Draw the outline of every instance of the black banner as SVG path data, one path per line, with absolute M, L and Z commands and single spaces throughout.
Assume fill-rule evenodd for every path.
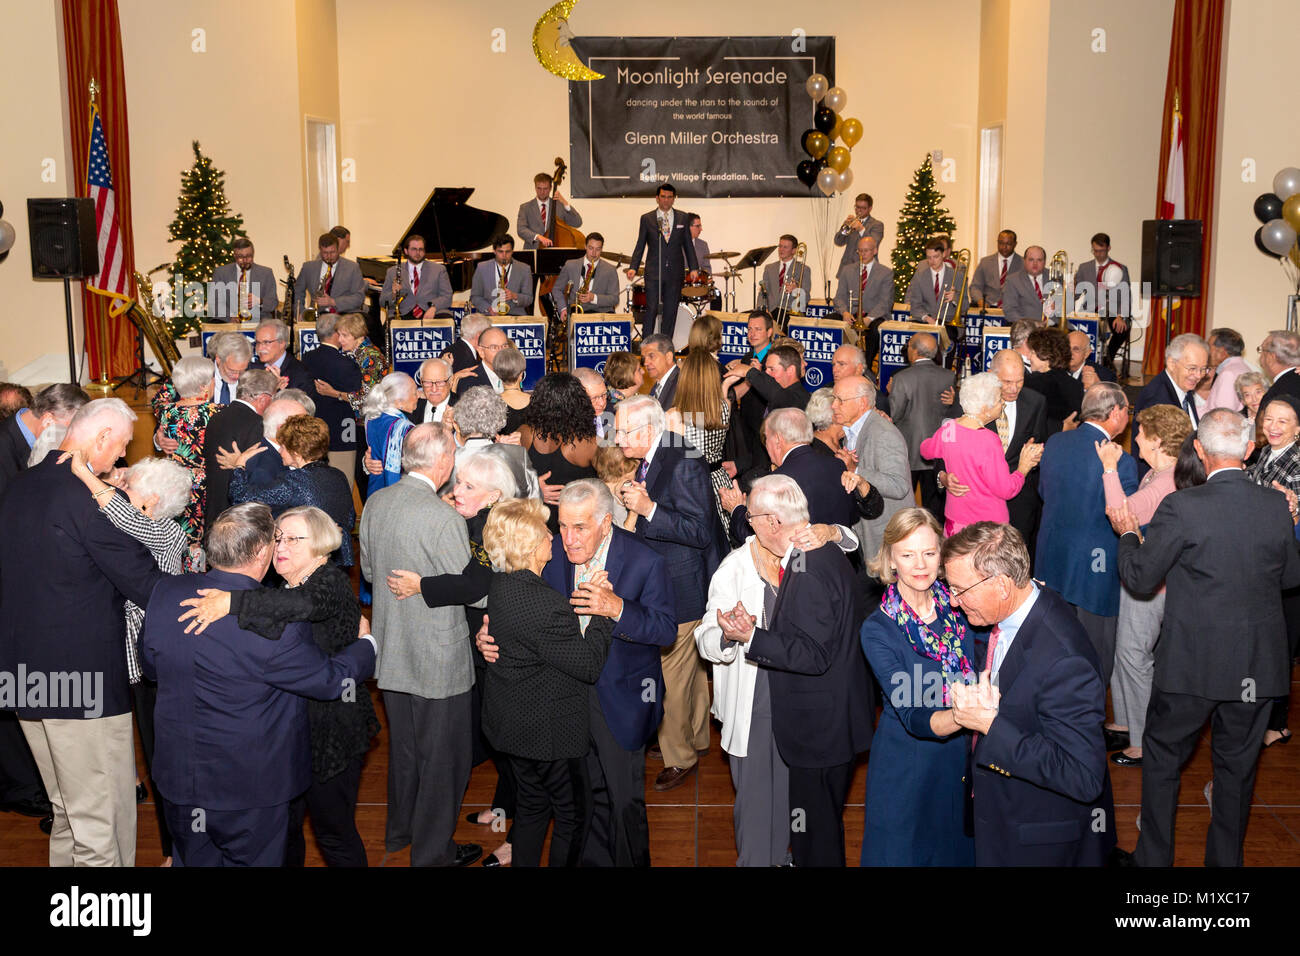
M 655 183 L 670 180 L 684 197 L 807 196 L 809 191 L 795 176 L 795 165 L 805 157 L 799 137 L 813 125 L 813 104 L 804 87 L 815 72 L 834 77 L 834 38 L 794 36 L 753 38 L 711 37 L 683 38 L 574 37 L 572 47 L 583 62 L 605 79 L 570 83 L 571 191 L 576 198 L 651 196 Z

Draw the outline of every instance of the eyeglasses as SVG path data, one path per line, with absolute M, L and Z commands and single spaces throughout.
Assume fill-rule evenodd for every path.
M 277 530 L 274 534 L 274 543 L 279 544 L 284 543 L 291 547 L 302 541 L 307 540 L 307 536 L 288 536 Z
M 831 400 L 831 404 L 844 404 L 859 400 L 863 396 L 854 396 L 847 398 L 842 397 L 834 394 Z
M 480 344 L 477 348 L 481 351 L 498 351 L 510 347 L 510 343 L 504 343 L 506 344 L 494 345 L 484 345 Z
M 259 346 L 270 345 L 274 345 L 279 342 L 278 338 L 274 338 L 270 339 L 255 339 L 255 345 Z
M 419 383 L 421 387 L 432 388 L 447 387 L 449 384 L 449 380 L 430 380 L 420 379 Z
M 1180 366 L 1190 373 L 1195 373 L 1203 375 L 1209 370 L 1209 366 L 1205 365 L 1189 365 L 1185 364 L 1180 360 L 1176 360 Z
M 950 590 L 950 598 L 955 600 L 981 584 L 991 579 L 994 575 L 989 575 L 974 584 L 960 590 Z
M 762 513 L 758 514 L 750 514 L 749 518 L 751 525 L 754 519 L 765 517 L 769 519 L 774 526 L 777 526 L 781 524 L 781 520 L 774 513 Z

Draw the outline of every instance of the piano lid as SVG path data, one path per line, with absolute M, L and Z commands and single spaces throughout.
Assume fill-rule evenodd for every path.
M 510 225 L 505 216 L 468 205 L 467 201 L 475 187 L 437 187 L 431 192 L 420 210 L 401 234 L 391 253 L 395 257 L 399 254 L 407 237 L 413 233 L 424 237 L 427 259 L 447 258 L 456 254 L 488 247 L 497 235 L 510 232 Z

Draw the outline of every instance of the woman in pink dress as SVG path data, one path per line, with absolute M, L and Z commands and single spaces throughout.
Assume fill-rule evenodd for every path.
M 1110 761 L 1120 766 L 1139 767 L 1142 761 L 1142 740 L 1153 675 L 1153 649 L 1161 628 L 1165 599 L 1163 586 L 1154 595 L 1139 595 L 1122 586 L 1116 630 L 1115 666 L 1111 682 L 1113 721 L 1105 726 L 1107 742 L 1123 747 L 1110 755 Z M 1123 450 L 1116 442 L 1096 442 L 1097 453 L 1103 465 L 1103 483 L 1108 516 L 1123 508 L 1133 512 L 1143 527 L 1150 522 L 1161 500 L 1176 489 L 1175 475 L 1179 452 L 1192 429 L 1187 413 L 1174 405 L 1153 405 L 1137 413 L 1135 443 L 1142 459 L 1151 467 L 1133 495 L 1125 497 L 1116 469 Z
M 1013 472 L 1008 466 L 1000 433 L 985 426 L 1000 420 L 1004 422 L 1000 383 L 995 373 L 987 372 L 967 377 L 961 386 L 959 400 L 964 413 L 960 418 L 945 420 L 934 434 L 921 443 L 920 452 L 923 458 L 943 460 L 943 469 L 969 487 L 969 491 L 959 497 L 949 495 L 946 501 L 944 535 L 950 536 L 969 524 L 984 520 L 1005 523 L 1009 520 L 1007 502 L 1021 491 L 1027 473 L 1037 465 L 1042 455 L 1042 446 L 1030 439 L 1022 448 L 1017 469 Z

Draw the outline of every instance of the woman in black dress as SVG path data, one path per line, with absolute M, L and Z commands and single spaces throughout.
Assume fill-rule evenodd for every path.
M 543 501 L 552 507 L 546 524 L 552 534 L 558 533 L 558 499 L 564 485 L 576 480 L 597 477 L 593 464 L 597 443 L 594 408 L 581 382 L 569 373 L 558 372 L 546 375 L 538 382 L 527 410 L 527 417 L 522 430 L 521 441 L 542 484 Z
M 589 785 L 584 764 L 590 745 L 588 716 L 590 690 L 602 671 L 611 638 L 612 620 L 594 615 L 583 626 L 566 596 L 554 590 L 539 577 L 552 556 L 551 536 L 545 525 L 546 508 L 534 499 L 518 499 L 495 505 L 484 528 L 484 544 L 497 570 L 489 589 L 488 612 L 500 656 L 487 671 L 483 707 L 483 731 L 494 746 L 508 755 L 516 780 L 517 802 L 513 841 L 515 867 L 539 867 L 548 823 L 555 821 L 549 856 L 549 866 L 577 866 L 582 857 Z
M 230 613 L 237 615 L 240 627 L 275 641 L 290 621 L 311 621 L 314 641 L 327 656 L 337 653 L 369 630 L 346 572 L 328 559 L 339 544 L 340 532 L 334 520 L 317 507 L 293 507 L 281 514 L 276 523 L 274 566 L 285 582 L 285 588 L 228 592 L 214 589 L 200 589 L 200 597 L 181 602 L 192 608 L 181 617 L 211 621 Z M 319 850 L 328 866 L 367 867 L 365 848 L 355 825 L 355 810 L 364 757 L 380 728 L 368 687 L 362 684 L 336 701 L 308 700 L 313 773 L 310 789 L 291 805 L 286 866 L 302 866 L 306 857 L 302 829 L 305 813 L 310 812 Z
M 1038 392 L 1045 398 L 1048 435 L 1061 431 L 1065 420 L 1079 412 L 1084 390 L 1082 383 L 1069 373 L 1070 352 L 1068 334 L 1058 329 L 1037 329 L 1030 333 L 1026 343 L 1030 351 L 1031 370 L 1025 377 L 1025 386 Z
M 491 507 L 499 501 L 517 497 L 519 492 L 509 466 L 502 459 L 486 451 L 472 452 L 458 463 L 452 495 L 453 508 L 466 520 L 471 552 L 470 558 L 462 573 L 421 577 L 415 572 L 398 568 L 388 575 L 387 586 L 400 601 L 420 594 L 428 607 L 463 605 L 471 637 L 476 634 L 483 622 L 485 608 L 473 606 L 487 598 L 493 567 L 483 547 L 483 530 Z M 476 825 L 491 825 L 498 810 L 511 820 L 515 815 L 515 789 L 510 765 L 505 756 L 491 748 L 481 733 L 482 690 L 488 666 L 474 646 L 475 683 L 471 691 L 471 732 L 474 766 L 491 757 L 498 773 L 498 782 L 491 806 L 488 810 L 469 812 L 467 821 Z M 483 866 L 492 867 L 510 864 L 512 856 L 511 834 L 507 833 L 506 841 L 483 861 Z

